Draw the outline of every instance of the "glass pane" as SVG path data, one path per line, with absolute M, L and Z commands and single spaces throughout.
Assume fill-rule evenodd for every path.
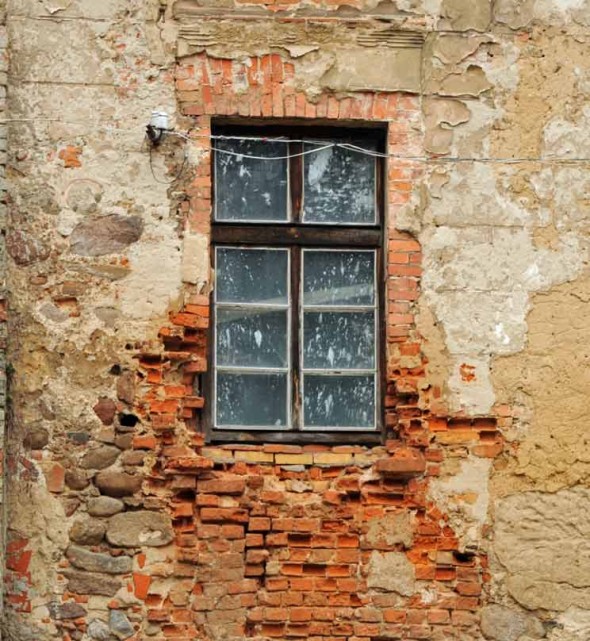
M 375 385 L 373 376 L 344 376 L 316 375 L 306 374 L 304 378 L 304 427 L 340 427 L 375 428 Z
M 375 158 L 355 151 L 338 147 L 334 147 L 304 156 L 304 222 L 364 224 L 374 223 L 376 210 L 375 191 Z M 358 141 L 354 143 L 366 149 L 376 150 L 375 142 Z M 305 144 L 305 150 L 313 149 L 317 144 Z
M 286 142 L 237 140 L 216 140 L 214 147 L 219 150 L 215 155 L 216 189 L 216 219 L 230 221 L 250 220 L 271 221 L 288 221 L 288 167 L 286 159 L 278 160 L 274 158 L 288 156 L 288 146 Z M 272 159 L 262 160 L 226 154 L 223 151 Z
M 330 369 L 372 369 L 374 365 L 375 337 L 374 312 L 305 312 L 304 317 L 303 359 L 305 368 Z
M 287 354 L 287 311 L 261 310 L 228 309 L 218 308 L 216 313 L 217 359 L 217 364 L 223 366 L 246 367 L 287 367 L 288 363 Z
M 217 372 L 217 426 L 262 426 L 278 428 L 287 427 L 287 374 L 238 374 Z
M 374 269 L 375 256 L 374 252 L 336 251 L 327 252 L 315 251 L 304 251 L 304 305 L 373 305 L 375 298 L 374 288 L 375 267 Z
M 286 250 L 274 250 L 223 248 L 218 248 L 216 254 L 216 301 L 222 302 L 275 304 L 279 305 L 288 303 L 288 280 L 287 276 L 288 264 L 288 254 Z

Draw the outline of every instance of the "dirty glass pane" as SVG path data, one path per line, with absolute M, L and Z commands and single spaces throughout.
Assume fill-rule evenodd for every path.
M 217 357 L 217 365 L 239 367 L 287 367 L 288 363 L 287 352 L 287 312 L 275 310 L 233 309 L 227 309 L 219 308 L 216 315 Z
M 287 426 L 287 374 L 241 374 L 217 372 L 217 426 L 253 426 L 283 428 Z
M 309 428 L 315 427 L 370 428 L 375 428 L 375 385 L 373 376 L 338 376 L 305 374 L 304 379 L 304 427 Z
M 288 144 L 284 142 L 239 140 L 216 140 L 214 146 L 218 150 L 215 154 L 216 220 L 225 221 L 288 221 L 288 167 L 286 159 L 280 160 L 275 159 L 288 155 Z M 236 156 L 223 153 L 224 151 L 273 159 L 267 160 L 252 159 L 241 155 Z
M 355 251 L 304 251 L 303 272 L 304 305 L 373 305 L 375 298 L 375 253 L 368 251 L 363 252 Z
M 340 147 L 333 147 L 304 156 L 304 221 L 320 223 L 370 224 L 375 222 L 376 207 L 375 192 L 375 158 L 352 150 Z M 360 147 L 374 151 L 376 147 L 374 141 L 354 141 Z M 317 143 L 303 145 L 306 151 L 318 147 Z
M 303 359 L 305 368 L 322 369 L 370 369 L 374 368 L 375 334 L 374 312 L 305 312 L 303 323 Z
M 288 268 L 288 254 L 286 250 L 247 249 L 232 248 L 218 248 L 216 254 L 216 302 L 279 304 L 287 304 L 288 298 L 287 272 Z

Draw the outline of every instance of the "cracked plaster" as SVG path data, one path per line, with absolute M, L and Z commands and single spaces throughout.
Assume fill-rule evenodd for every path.
M 529 609 L 560 611 L 548 640 L 571 641 L 588 628 L 589 587 L 584 577 L 563 582 L 559 567 L 546 567 L 555 554 L 564 554 L 561 565 L 579 577 L 576 559 L 552 543 L 569 527 L 574 541 L 586 525 L 580 521 L 589 469 L 585 436 L 588 356 L 587 200 L 590 184 L 585 166 L 524 164 L 443 163 L 429 171 L 426 190 L 414 195 L 397 225 L 418 235 L 426 255 L 419 325 L 431 354 L 429 376 L 440 383 L 451 411 L 486 416 L 499 401 L 517 407 L 517 421 L 504 435 L 519 446 L 497 462 L 472 458 L 446 470 L 432 488 L 432 499 L 451 513 L 451 523 L 467 550 L 485 545 L 482 529 L 487 522 L 498 565 L 492 566 L 493 592 L 502 601 L 508 594 Z M 11 271 L 14 312 L 23 328 L 20 340 L 11 347 L 18 373 L 14 390 L 23 403 L 19 419 L 32 426 L 52 428 L 53 443 L 62 447 L 67 430 L 88 431 L 100 429 L 98 418 L 88 409 L 88 399 L 109 388 L 108 367 L 122 355 L 125 342 L 145 339 L 179 300 L 182 281 L 204 285 L 209 278 L 203 237 L 180 239 L 175 197 L 166 186 L 155 182 L 140 142 L 147 117 L 156 104 L 175 115 L 176 101 L 165 68 L 172 63 L 177 29 L 198 15 L 192 2 L 174 3 L 180 23 L 157 24 L 158 3 L 127 2 L 127 18 L 116 1 L 11 2 L 12 114 L 36 120 L 34 124 L 13 124 L 10 140 L 22 153 L 9 174 L 15 195 L 13 222 L 40 236 L 57 230 L 49 265 Z M 578 31 L 589 22 L 590 8 L 584 0 L 503 1 L 474 3 L 460 0 L 405 2 L 364 4 L 365 11 L 391 11 L 393 25 L 408 25 L 404 11 L 423 20 L 420 29 L 479 30 L 477 35 L 428 36 L 422 86 L 430 93 L 446 97 L 425 99 L 424 124 L 431 151 L 468 156 L 514 157 L 587 154 L 589 125 L 587 48 Z M 293 26 L 294 38 L 255 42 L 261 27 L 280 37 L 286 29 L 226 21 L 215 28 L 228 38 L 194 46 L 182 35 L 178 51 L 182 55 L 205 49 L 219 56 L 239 57 L 278 48 L 295 61 L 297 86 L 315 96 L 324 88 L 345 92 L 370 87 L 419 91 L 416 80 L 389 76 L 375 65 L 375 57 L 394 67 L 400 57 L 416 66 L 416 53 L 358 49 L 356 61 L 346 60 L 335 45 L 345 46 L 346 29 L 314 26 L 306 36 Z M 144 216 L 145 236 L 118 262 L 109 258 L 86 261 L 67 256 L 67 240 L 76 223 L 94 211 Z M 35 520 L 25 526 L 40 540 L 36 582 L 40 595 L 53 580 L 46 557 L 64 546 L 61 503 L 41 488 L 33 499 L 51 522 Z M 54 303 L 63 280 L 84 280 L 79 317 Z M 64 171 L 56 151 L 67 144 L 82 145 L 81 167 Z M 72 197 L 75 184 L 92 179 L 101 197 Z M 16 499 L 14 528 L 21 528 L 24 508 Z M 39 621 L 46 613 L 40 600 L 34 604 L 33 619 Z M 46 202 L 33 204 L 29 189 L 47 194 Z M 40 417 L 41 403 L 52 408 L 56 420 Z M 508 31 L 533 25 L 520 40 Z M 170 178 L 163 163 L 156 161 L 157 176 Z M 47 15 L 68 18 L 75 22 L 47 22 Z M 58 114 L 63 123 L 44 122 Z M 554 27 L 566 27 L 571 33 L 556 33 Z M 464 365 L 474 374 L 466 381 Z

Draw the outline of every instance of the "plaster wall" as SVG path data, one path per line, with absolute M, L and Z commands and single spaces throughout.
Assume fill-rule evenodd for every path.
M 590 65 L 586 51 L 590 4 L 582 0 L 424 0 L 321 2 L 7 0 L 8 52 L 7 255 L 10 399 L 5 478 L 8 482 L 4 639 L 141 639 L 346 638 L 361 641 L 401 638 L 579 641 L 590 635 L 590 582 L 587 564 L 588 447 L 585 427 L 588 410 L 588 176 Z M 210 152 L 206 138 L 212 118 L 223 115 L 388 122 L 388 162 L 387 441 L 380 447 L 204 445 L 200 430 L 207 401 L 196 385 L 207 364 L 208 296 L 215 282 L 210 273 Z M 191 142 L 170 138 L 154 153 L 144 141 L 144 127 L 153 108 L 165 109 Z

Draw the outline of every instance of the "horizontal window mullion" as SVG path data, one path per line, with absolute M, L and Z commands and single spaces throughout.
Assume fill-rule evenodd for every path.
M 301 428 L 301 432 L 311 433 L 316 432 L 334 433 L 335 432 L 364 432 L 368 433 L 373 432 L 378 432 L 378 426 L 371 428 L 364 426 L 340 426 L 336 428 L 333 426 L 304 426 Z
M 276 367 L 239 366 L 223 365 L 217 365 L 216 369 L 220 371 L 242 373 L 250 373 L 250 372 L 258 374 L 263 373 L 289 373 L 290 369 L 289 367 L 280 368 Z
M 274 224 L 224 224 L 216 223 L 212 225 L 211 239 L 214 244 L 226 244 L 234 246 L 248 246 L 272 245 L 278 248 L 288 246 L 301 246 L 334 248 L 359 248 L 376 249 L 382 245 L 382 231 L 380 227 L 356 227 L 336 228 L 332 225 Z
M 368 369 L 333 369 L 311 368 L 301 368 L 301 371 L 305 374 L 313 374 L 329 376 L 340 376 L 344 375 L 349 376 L 362 375 L 366 376 L 376 374 L 378 368 Z
M 342 306 L 336 305 L 332 306 L 328 305 L 307 305 L 303 304 L 302 309 L 306 312 L 340 312 L 344 313 L 351 312 L 373 312 L 377 309 L 377 305 L 365 306 Z
M 289 310 L 291 304 L 271 304 L 251 303 L 247 303 L 239 302 L 241 303 L 223 302 L 215 301 L 216 308 L 230 309 L 234 309 L 238 310 L 243 309 L 255 310 L 256 309 L 282 311 Z
M 279 432 L 292 432 L 294 431 L 292 426 L 286 426 L 280 425 L 276 426 L 262 425 L 244 425 L 244 426 L 229 424 L 217 424 L 216 429 L 220 430 L 236 432 L 260 431 L 264 431 L 268 432 L 272 430 Z

